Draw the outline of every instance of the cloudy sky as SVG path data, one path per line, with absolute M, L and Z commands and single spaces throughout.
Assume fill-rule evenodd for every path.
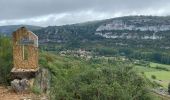
M 44 26 L 55 25 L 60 25 L 76 23 L 88 21 L 105 19 L 123 16 L 134 15 L 152 15 L 163 16 L 170 15 L 170 0 L 0 0 L 0 26 L 5 25 L 25 24 L 34 25 Z

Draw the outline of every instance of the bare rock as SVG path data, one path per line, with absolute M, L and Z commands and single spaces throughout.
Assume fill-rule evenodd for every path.
M 20 80 L 18 79 L 14 79 L 11 83 L 11 85 L 12 89 L 16 91 L 17 92 L 22 92 L 28 89 L 29 85 L 29 80 L 25 79 Z

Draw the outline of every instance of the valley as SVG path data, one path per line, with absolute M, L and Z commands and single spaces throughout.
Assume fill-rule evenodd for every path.
M 103 100 L 114 100 L 112 99 L 121 100 L 167 100 L 170 98 L 168 93 L 170 86 L 170 23 L 170 17 L 156 16 L 124 16 L 126 17 L 121 17 L 89 22 L 68 25 L 41 27 L 28 25 L 27 27 L 39 36 L 39 63 L 41 68 L 44 68 L 49 70 L 51 74 L 51 86 L 49 95 L 52 100 L 78 99 L 87 100 L 99 100 L 100 97 Z M 10 79 L 9 75 L 12 65 L 12 49 L 11 32 L 15 31 L 20 25 L 12 26 L 0 26 L 0 63 L 0 84 L 8 86 Z M 36 95 L 40 97 L 41 91 L 35 87 L 31 91 Z

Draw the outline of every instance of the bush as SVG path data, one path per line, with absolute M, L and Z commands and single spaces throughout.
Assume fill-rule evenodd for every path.
M 33 93 L 39 95 L 37 94 L 41 94 L 41 89 L 36 86 L 33 86 L 31 89 Z
M 155 75 L 151 75 L 152 80 L 153 79 L 156 79 L 156 76 Z
M 13 65 L 12 64 L 12 44 L 9 38 L 4 37 L 0 37 L 0 84 L 9 84 L 9 78 L 11 69 Z

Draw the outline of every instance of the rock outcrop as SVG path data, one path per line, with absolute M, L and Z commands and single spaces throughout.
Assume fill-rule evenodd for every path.
M 29 80 L 25 79 L 20 79 L 22 80 L 17 79 L 13 79 L 15 80 L 11 81 L 11 85 L 12 89 L 16 91 L 17 92 L 22 92 L 28 90 L 29 86 Z

